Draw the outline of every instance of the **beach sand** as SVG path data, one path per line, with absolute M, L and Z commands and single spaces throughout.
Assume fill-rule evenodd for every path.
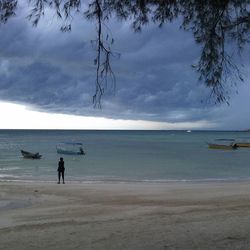
M 62 249 L 81 249 L 120 250 L 124 249 L 135 250 L 181 249 L 186 250 L 205 249 L 223 249 L 227 250 L 234 249 L 250 249 L 250 182 L 170 183 L 69 183 L 62 185 L 51 183 L 0 182 L 0 249 L 27 250 L 41 249 L 45 250 Z

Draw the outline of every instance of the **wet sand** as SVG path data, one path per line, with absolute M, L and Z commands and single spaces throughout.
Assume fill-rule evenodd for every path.
M 75 249 L 99 249 L 116 250 L 121 249 L 136 250 L 181 249 L 186 250 L 205 249 L 250 249 L 250 182 L 198 183 L 94 183 L 86 184 L 66 183 L 65 185 L 53 183 L 42 183 L 0 182 L 0 249 L 26 250 L 43 249 L 64 249 L 68 250 Z

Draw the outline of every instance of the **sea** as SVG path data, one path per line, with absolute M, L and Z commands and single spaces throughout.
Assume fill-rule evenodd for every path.
M 235 139 L 241 137 L 250 137 L 250 132 L 245 131 L 150 131 L 96 130 L 0 130 L 0 181 L 34 181 L 57 182 L 57 167 L 59 158 L 63 156 L 65 163 L 65 180 L 71 182 L 153 182 L 224 181 L 250 180 L 250 148 L 240 148 L 236 150 L 209 149 L 207 143 L 219 139 Z M 57 153 L 56 146 L 63 142 L 82 142 L 85 155 L 62 155 Z M 38 152 L 42 155 L 42 159 L 27 159 L 22 157 L 20 150 Z

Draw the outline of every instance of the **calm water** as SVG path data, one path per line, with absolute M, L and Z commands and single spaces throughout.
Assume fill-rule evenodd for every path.
M 55 181 L 57 177 L 57 163 L 60 156 L 64 157 L 66 169 L 66 180 L 75 181 L 162 181 L 185 180 L 207 180 L 250 179 L 250 148 L 240 149 L 233 151 L 214 150 L 208 149 L 206 142 L 212 141 L 217 138 L 227 138 L 250 137 L 250 132 L 214 132 L 195 131 L 191 133 L 184 131 L 51 131 L 41 130 L 37 131 L 27 130 L 0 130 L 0 180 L 42 180 Z M 58 155 L 56 152 L 56 145 L 63 141 L 81 141 L 86 152 L 86 156 L 72 156 Z M 38 152 L 44 156 L 39 160 L 23 159 L 20 152 L 21 149 L 34 152 Z

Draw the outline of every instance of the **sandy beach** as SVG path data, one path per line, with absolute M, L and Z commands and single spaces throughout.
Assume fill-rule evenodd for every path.
M 111 250 L 126 249 L 139 249 L 143 250 L 160 249 L 242 249 L 250 249 L 250 182 L 177 183 L 68 183 L 59 185 L 55 183 L 0 182 L 0 249 L 27 250 L 32 249 L 107 249 Z

